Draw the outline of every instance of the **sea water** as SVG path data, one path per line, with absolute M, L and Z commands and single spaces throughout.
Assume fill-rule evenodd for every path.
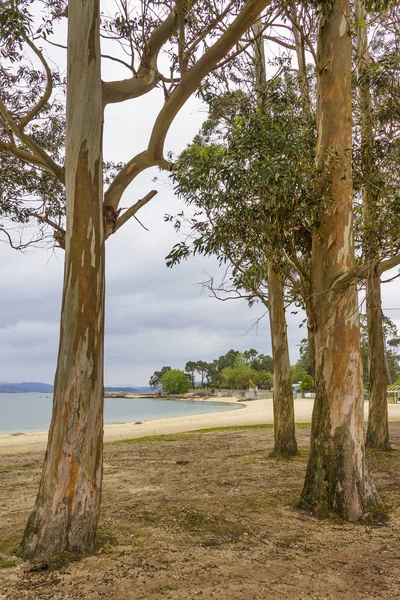
M 212 402 L 167 400 L 147 397 L 145 398 L 105 398 L 105 413 L 104 418 L 105 424 L 120 423 L 125 423 L 216 412 L 237 409 L 240 405 Z M 0 393 L 0 435 L 15 433 L 22 433 L 47 431 L 49 427 L 51 416 L 53 396 L 47 393 Z

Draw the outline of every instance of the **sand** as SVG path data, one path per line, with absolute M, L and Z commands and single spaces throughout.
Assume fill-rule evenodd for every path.
M 223 398 L 211 398 L 201 399 L 205 402 L 215 402 L 232 403 L 237 406 L 237 410 L 170 418 L 145 421 L 138 424 L 133 423 L 104 425 L 104 439 L 106 443 L 120 440 L 147 436 L 169 434 L 208 428 L 273 423 L 273 410 L 272 399 L 264 399 L 238 402 L 236 398 L 231 397 Z M 31 452 L 45 451 L 48 436 L 48 432 L 37 432 L 35 433 L 4 435 L 0 437 L 0 455 L 21 454 Z M 295 399 L 295 418 L 298 423 L 311 423 L 313 400 L 307 399 Z M 400 404 L 389 404 L 389 422 L 400 422 Z M 366 421 L 368 413 L 368 403 L 364 407 L 364 415 Z

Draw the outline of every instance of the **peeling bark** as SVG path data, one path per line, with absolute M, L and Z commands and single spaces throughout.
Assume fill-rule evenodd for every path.
M 274 452 L 280 454 L 297 455 L 297 444 L 295 434 L 294 402 L 290 366 L 286 321 L 284 303 L 284 286 L 280 275 L 274 272 L 270 265 L 268 275 L 268 301 L 273 359 L 274 365 L 273 383 L 274 395 L 273 400 L 274 422 Z
M 102 201 L 102 94 L 100 73 L 99 14 L 98 0 L 71 0 L 69 4 L 67 123 L 66 159 L 67 225 L 65 245 L 65 267 L 59 350 L 54 393 L 53 410 L 48 443 L 36 504 L 28 522 L 19 552 L 26 558 L 47 558 L 64 550 L 89 550 L 93 548 L 99 514 L 102 478 L 103 416 L 104 276 L 104 235 Z
M 355 264 L 352 224 L 351 121 L 352 110 L 351 97 L 351 41 L 349 29 L 350 13 L 348 0 L 336 0 L 332 3 L 322 3 L 318 44 L 317 124 L 318 128 L 317 159 L 321 173 L 321 191 L 329 200 L 328 207 L 321 210 L 319 226 L 313 233 L 311 277 L 313 312 L 315 316 L 316 394 L 312 422 L 310 455 L 301 500 L 303 506 L 313 508 L 321 505 L 338 513 L 347 520 L 356 521 L 362 517 L 368 504 L 379 504 L 379 497 L 366 466 L 363 432 L 363 395 L 357 291 L 354 282 L 341 295 L 330 290 L 332 283 L 341 273 L 350 271 Z

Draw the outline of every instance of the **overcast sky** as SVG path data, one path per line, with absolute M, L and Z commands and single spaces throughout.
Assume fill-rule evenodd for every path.
M 147 385 L 151 374 L 165 365 L 182 369 L 189 360 L 211 361 L 232 348 L 243 351 L 252 347 L 264 354 L 271 354 L 270 339 L 267 314 L 256 328 L 251 325 L 266 312 L 261 304 L 249 308 L 244 300 L 220 302 L 201 293 L 200 282 L 207 278 L 207 273 L 217 276 L 222 270 L 212 259 L 194 258 L 170 270 L 165 265 L 165 256 L 179 239 L 172 226 L 164 221 L 164 213 L 177 213 L 183 207 L 175 197 L 166 176 L 153 169 L 142 174 L 128 189 L 120 205 L 126 208 L 152 189 L 158 189 L 158 195 L 138 213 L 138 217 L 150 231 L 146 231 L 133 219 L 107 241 L 106 260 L 106 304 L 105 385 Z M 0 275 L 2 284 L 0 302 L 0 380 L 9 382 L 30 381 L 53 382 L 57 358 L 64 254 L 62 250 L 32 250 L 23 254 L 12 250 L 4 243 L 0 243 Z M 162 101 L 161 91 L 157 90 L 144 97 L 107 108 L 105 119 L 105 160 L 126 161 L 146 147 L 152 124 Z M 194 99 L 178 115 L 167 138 L 166 149 L 178 154 L 197 132 L 205 115 L 204 108 Z M 305 328 L 299 328 L 303 315 L 291 315 L 288 310 L 288 334 L 292 364 L 298 359 L 298 344 L 306 335 Z M 384 308 L 400 308 L 400 280 L 384 285 Z M 105 72 L 108 79 L 126 75 L 113 66 Z M 400 310 L 387 313 L 400 327 Z

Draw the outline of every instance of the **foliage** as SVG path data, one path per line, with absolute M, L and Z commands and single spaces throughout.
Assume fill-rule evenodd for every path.
M 400 223 L 398 216 L 400 209 L 400 182 L 398 168 L 400 157 L 400 105 L 399 101 L 400 93 L 400 32 L 399 28 L 400 16 L 400 7 L 393 5 L 387 13 L 368 18 L 367 27 L 371 18 L 370 62 L 364 65 L 357 82 L 360 90 L 367 90 L 372 107 L 366 111 L 360 91 L 358 101 L 355 105 L 354 118 L 354 129 L 353 166 L 355 201 L 355 233 L 357 247 L 364 260 L 377 256 L 381 260 L 399 254 Z M 363 121 L 367 118 L 371 124 L 372 136 L 362 135 Z M 364 189 L 368 190 L 368 210 L 366 214 L 362 193 Z
M 31 42 L 33 20 L 29 12 L 29 2 L 22 1 L 2 8 L 0 12 L 0 85 L 1 93 L 0 146 L 0 204 L 1 230 L 6 233 L 11 244 L 21 248 L 26 244 L 15 236 L 16 222 L 25 226 L 30 222 L 52 222 L 55 230 L 61 226 L 65 213 L 65 192 L 60 166 L 63 162 L 65 137 L 65 111 L 63 99 L 66 82 L 57 70 L 50 70 L 42 52 Z M 25 242 L 40 241 L 46 235 L 42 227 Z
M 166 372 L 162 375 L 161 382 L 162 388 L 165 393 L 172 394 L 183 394 L 188 392 L 190 388 L 190 381 L 186 374 L 181 370 L 175 369 L 171 369 Z
M 190 243 L 186 240 L 175 245 L 167 258 L 167 265 L 171 266 L 193 254 L 215 254 L 221 263 L 229 261 L 234 265 L 233 281 L 240 287 L 250 289 L 260 280 L 265 280 L 267 259 L 279 267 L 285 260 L 285 255 L 293 245 L 310 255 L 310 229 L 316 218 L 319 202 L 314 192 L 314 177 L 315 132 L 311 121 L 305 118 L 296 78 L 287 73 L 271 82 L 266 88 L 263 109 L 259 108 L 254 99 L 238 91 L 210 98 L 210 114 L 194 142 L 181 154 L 172 174 L 175 192 L 198 211 L 190 220 Z M 182 221 L 178 218 L 174 225 L 179 229 Z
M 185 366 L 185 375 L 190 382 L 193 389 L 196 387 L 196 372 L 201 378 L 200 385 L 214 388 L 218 388 L 222 387 L 227 388 L 231 387 L 248 388 L 248 379 L 252 379 L 255 384 L 261 389 L 268 389 L 272 388 L 273 358 L 267 355 L 260 354 L 255 349 L 251 349 L 242 353 L 236 350 L 230 349 L 226 354 L 219 357 L 211 362 L 207 362 L 202 360 L 194 361 L 188 361 Z M 163 367 L 160 371 L 156 371 L 150 379 L 149 385 L 158 390 L 161 386 L 161 381 L 163 376 L 166 372 L 171 370 L 171 367 Z
M 221 387 L 229 389 L 248 389 L 250 380 L 261 389 L 271 389 L 273 381 L 271 373 L 260 370 L 254 370 L 246 359 L 245 354 L 239 354 L 236 358 L 233 366 L 229 366 L 222 369 L 220 373 Z
M 312 376 L 314 375 L 313 370 L 314 372 L 314 366 L 309 347 L 308 339 L 302 339 L 300 346 L 300 357 L 296 364 L 299 369 L 303 369 L 307 373 Z
M 400 335 L 396 325 L 389 317 L 385 316 L 383 318 L 383 331 L 387 363 L 391 381 L 394 381 L 400 378 Z M 369 383 L 368 364 L 368 328 L 366 315 L 360 315 L 361 350 L 362 354 L 363 376 L 364 384 L 367 388 Z
M 308 373 L 303 376 L 303 377 L 300 384 L 300 388 L 299 388 L 301 392 L 303 397 L 304 397 L 305 392 L 311 391 L 315 389 L 315 384 L 313 378 Z
M 296 364 L 291 366 L 291 378 L 294 384 L 295 383 L 301 383 L 302 379 L 308 374 L 306 370 L 301 366 L 297 363 Z
M 162 385 L 162 378 L 165 373 L 171 370 L 171 366 L 165 366 L 159 371 L 155 371 L 151 377 L 149 381 L 150 388 L 151 387 L 155 389 L 161 389 Z

